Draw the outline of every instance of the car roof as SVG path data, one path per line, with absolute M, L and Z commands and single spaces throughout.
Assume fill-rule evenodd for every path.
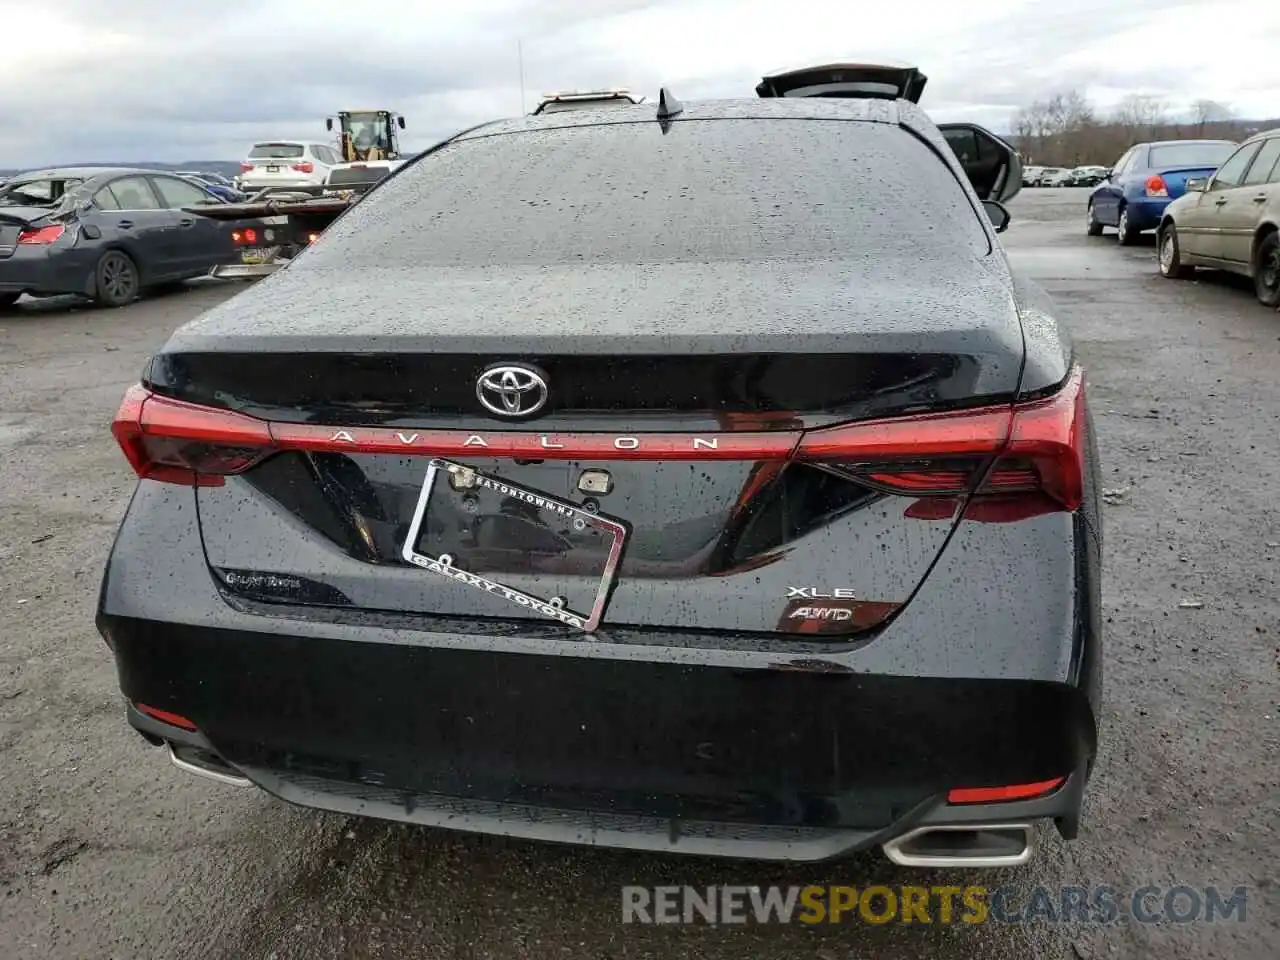
M 1280 135 L 1280 128 L 1272 128 L 1267 130 L 1258 132 L 1250 136 L 1245 142 L 1266 139 Z
M 736 119 L 799 119 L 856 121 L 930 128 L 933 124 L 919 107 L 907 101 L 878 98 L 746 98 L 730 100 L 684 101 L 680 112 L 670 119 L 677 121 Z M 657 103 L 648 103 L 517 117 L 495 121 L 467 130 L 453 138 L 453 143 L 511 133 L 624 123 L 654 122 L 658 120 Z
M 13 177 L 11 182 L 45 179 L 91 179 L 99 177 L 127 174 L 146 174 L 169 173 L 168 171 L 140 168 L 104 166 L 82 166 L 78 167 L 50 168 L 24 172 Z
M 1136 144 L 1134 146 L 1146 146 L 1151 147 L 1160 146 L 1190 144 L 1221 145 L 1235 145 L 1234 141 L 1222 139 L 1181 138 L 1183 139 L 1176 139 L 1148 142 Z

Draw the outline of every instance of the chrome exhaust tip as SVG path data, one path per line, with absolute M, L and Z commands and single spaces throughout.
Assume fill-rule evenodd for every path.
M 1003 824 L 961 824 L 918 827 L 884 844 L 882 848 L 889 860 L 898 865 L 912 867 L 1006 867 L 1023 865 L 1033 857 L 1036 846 L 1036 830 L 1031 823 L 1007 823 Z
M 225 784 L 242 787 L 253 786 L 252 781 L 242 775 L 239 771 L 213 752 L 196 747 L 168 742 L 167 746 L 170 760 L 175 767 L 189 773 Z
M 268 276 L 290 261 L 286 260 L 275 260 L 267 263 L 255 264 L 232 264 L 215 266 L 211 271 L 211 276 L 217 279 L 256 279 Z

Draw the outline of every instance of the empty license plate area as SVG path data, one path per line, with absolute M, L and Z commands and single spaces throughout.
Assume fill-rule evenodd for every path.
M 577 628 L 591 632 L 602 622 L 628 530 L 622 521 L 583 509 L 576 504 L 451 461 L 433 458 L 429 464 L 402 553 L 407 562 Z

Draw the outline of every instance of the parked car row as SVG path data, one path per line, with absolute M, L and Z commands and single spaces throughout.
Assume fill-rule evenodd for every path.
M 1109 172 L 1108 168 L 1101 166 L 1082 166 L 1071 168 L 1036 166 L 1029 166 L 1023 168 L 1023 187 L 1068 187 L 1093 186 L 1105 180 Z
M 1086 228 L 1089 236 L 1101 236 L 1107 228 L 1114 228 L 1120 245 L 1134 245 L 1144 232 L 1156 231 L 1159 271 L 1165 278 L 1187 279 L 1200 267 L 1224 270 L 1252 278 L 1259 301 L 1268 306 L 1280 308 L 1280 128 L 1257 134 L 1241 144 L 1223 140 L 1167 141 L 1135 144 L 1119 160 L 1108 177 L 1093 190 L 1086 205 Z
M 1223 270 L 1252 278 L 1259 301 L 1268 307 L 1280 307 L 1280 128 L 1259 134 L 1242 143 L 1210 176 L 1189 179 L 1182 197 L 1166 205 L 1157 228 L 1158 263 L 1161 274 L 1169 279 L 1190 279 L 1198 266 Z

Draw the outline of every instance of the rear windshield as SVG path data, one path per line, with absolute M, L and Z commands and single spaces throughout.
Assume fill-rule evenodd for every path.
M 481 137 L 443 148 L 391 178 L 332 228 L 341 235 L 311 252 L 318 259 L 339 249 L 348 263 L 372 266 L 395 263 L 457 265 L 766 260 L 876 257 L 886 253 L 931 254 L 952 259 L 958 251 L 984 256 L 991 248 L 974 205 L 942 159 L 911 134 L 896 126 L 851 121 L 726 119 L 676 122 L 665 135 L 656 122 L 619 123 Z
M 1232 144 L 1194 143 L 1158 145 L 1150 147 L 1149 168 L 1187 166 L 1217 168 L 1231 153 L 1236 147 Z
M 11 182 L 0 188 L 0 205 L 10 206 L 55 205 L 61 201 L 65 194 L 81 184 L 83 180 L 79 178 L 54 178 L 30 180 L 21 182 Z
M 303 156 L 304 150 L 303 146 L 298 144 L 272 143 L 255 144 L 249 155 L 249 159 L 294 158 Z

